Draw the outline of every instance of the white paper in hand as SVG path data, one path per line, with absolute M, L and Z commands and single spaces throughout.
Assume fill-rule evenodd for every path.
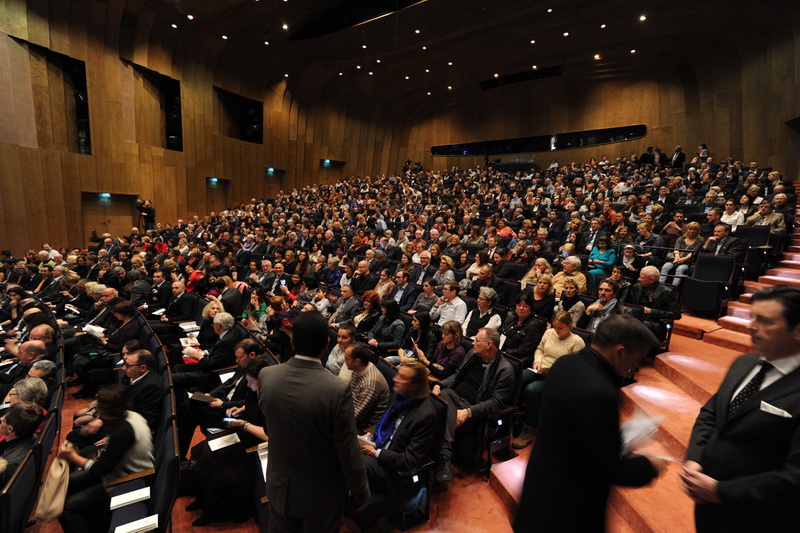
M 626 455 L 632 453 L 639 442 L 646 437 L 655 433 L 663 420 L 663 417 L 656 418 L 649 415 L 640 409 L 636 409 L 630 418 L 620 427 L 621 441 L 621 454 Z

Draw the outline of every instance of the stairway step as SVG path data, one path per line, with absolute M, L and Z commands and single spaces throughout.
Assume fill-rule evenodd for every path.
M 744 293 L 739 296 L 739 303 L 741 303 L 750 304 L 753 294 L 751 293 Z M 729 301 L 729 306 L 731 304 L 730 303 L 734 303 Z
M 685 454 L 686 448 L 694 421 L 702 405 L 654 368 L 643 368 L 637 374 L 636 379 L 641 381 L 622 388 L 621 405 L 623 411 L 630 414 L 638 408 L 653 417 L 664 417 L 655 439 L 666 448 L 671 456 L 681 459 Z
M 715 393 L 732 363 L 740 355 L 737 351 L 721 349 L 703 351 L 702 357 L 687 355 L 676 352 L 671 352 L 659 355 L 656 359 L 654 368 L 700 404 L 703 404 Z
M 749 318 L 743 318 L 736 316 L 731 316 L 729 311 L 729 315 L 721 317 L 718 321 L 719 325 L 727 330 L 747 334 L 750 322 Z
M 787 268 L 775 268 L 767 270 L 766 274 L 770 276 L 781 277 L 792 280 L 800 280 L 800 270 L 798 270 Z
M 783 255 L 783 259 L 789 261 L 800 261 L 800 253 L 792 253 L 784 252 Z
M 609 496 L 609 511 L 613 509 L 627 522 L 630 529 L 609 529 L 610 533 L 633 531 L 640 533 L 667 533 L 676 532 L 695 533 L 694 504 L 680 489 L 679 473 L 681 466 L 671 462 L 664 473 L 649 485 L 641 488 L 623 487 L 614 487 Z M 650 455 L 663 455 L 669 453 L 656 443 L 640 451 Z M 606 522 L 611 526 L 610 517 Z
M 674 326 L 673 333 L 682 336 L 700 340 L 705 333 L 719 329 L 720 327 L 716 322 L 705 318 L 697 317 L 693 316 L 687 312 L 682 314 L 682 318 L 674 322 Z
M 618 511 L 613 505 L 608 505 L 606 512 L 606 531 L 609 533 L 637 533 L 632 527 Z
M 744 285 L 746 292 L 750 293 L 754 293 L 763 288 L 770 286 L 769 284 L 758 282 L 753 281 L 745 280 Z
M 749 315 L 751 307 L 750 303 L 741 301 L 741 296 L 739 301 L 733 301 L 728 303 L 728 314 L 732 316 L 737 316 L 743 318 L 749 318 Z M 731 313 L 732 308 L 737 311 L 735 313 Z
M 778 265 L 780 269 L 791 269 L 800 271 L 800 261 L 792 260 L 781 260 Z
M 750 335 L 725 329 L 721 329 L 705 335 L 703 340 L 704 342 L 724 347 L 744 353 L 749 352 L 752 348 Z
M 793 279 L 785 277 L 779 276 L 769 275 L 764 276 L 759 276 L 758 282 L 769 286 L 776 285 L 789 285 L 793 286 L 800 287 L 800 279 Z
M 789 247 L 788 245 L 787 251 L 791 253 L 800 253 L 800 246 L 796 245 L 790 245 Z

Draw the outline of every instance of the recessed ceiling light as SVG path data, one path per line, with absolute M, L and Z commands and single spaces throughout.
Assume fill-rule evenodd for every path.
M 226 40 L 228 39 L 227 35 L 222 35 L 222 39 Z
M 595 54 L 594 57 L 595 60 L 597 60 L 601 59 L 601 56 L 599 54 Z
M 530 43 L 531 44 L 535 44 L 536 42 L 535 40 L 531 40 Z
M 338 72 L 339 76 L 343 76 L 343 72 L 339 72 L 339 74 Z
M 187 14 L 187 19 L 189 20 L 193 20 L 194 18 L 194 16 L 190 14 L 188 16 Z
M 361 66 L 359 65 L 356 66 L 357 69 L 361 69 Z
M 268 41 L 264 41 L 264 44 L 268 46 L 269 46 L 269 42 Z
M 364 44 L 363 46 L 362 44 L 362 49 L 366 49 L 367 47 L 368 46 Z
M 639 18 L 640 21 L 645 21 L 647 17 L 645 15 L 641 15 Z
M 416 29 L 415 32 L 415 34 L 420 34 L 420 30 L 418 29 Z
M 427 50 L 427 46 L 422 46 L 422 50 Z
M 381 63 L 381 61 L 382 60 L 378 59 L 377 58 L 376 63 Z
M 447 90 L 451 90 L 454 88 L 451 86 L 446 87 L 449 89 Z
M 448 65 L 451 66 L 453 65 L 453 62 L 448 62 Z
M 430 73 L 430 69 L 425 69 L 426 74 L 427 73 Z
M 499 76 L 498 72 L 497 74 L 496 72 L 493 76 L 494 78 L 498 78 Z
M 606 28 L 606 24 L 601 24 L 600 27 L 601 29 L 605 29 Z
M 288 78 L 289 76 L 288 72 L 287 74 L 286 72 L 284 75 L 285 78 Z
M 630 52 L 631 54 L 635 54 L 636 53 L 636 49 L 631 49 Z
M 406 75 L 404 78 L 407 80 L 411 79 L 409 78 L 411 77 Z
M 538 69 L 538 66 L 536 65 L 532 65 L 532 69 L 534 70 Z
M 547 13 L 552 13 L 553 11 L 553 9 L 552 8 L 548 8 L 547 11 Z
M 431 92 L 427 92 L 427 95 L 430 96 L 431 94 Z
M 288 30 L 288 25 L 284 23 L 282 26 L 283 31 L 284 30 Z
M 171 27 L 175 29 L 178 27 L 177 24 L 173 23 L 172 25 L 171 23 Z
M 373 75 L 373 72 L 370 71 L 368 74 L 371 76 Z
M 569 36 L 569 32 L 564 32 L 563 35 L 565 37 Z

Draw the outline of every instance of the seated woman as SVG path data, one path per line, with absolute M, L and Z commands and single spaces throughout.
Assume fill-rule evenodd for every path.
M 393 299 L 387 299 L 380 303 L 382 314 L 369 333 L 367 344 L 381 353 L 385 354 L 391 350 L 396 350 L 400 348 L 405 332 L 405 326 L 400 317 L 400 311 L 399 304 Z
M 623 249 L 623 253 L 616 258 L 615 266 L 619 267 L 624 276 L 630 280 L 634 280 L 638 279 L 639 272 L 644 265 L 645 267 L 645 260 L 637 254 L 637 246 L 633 244 L 626 244 Z
M 366 339 L 369 333 L 375 325 L 381 316 L 381 301 L 376 291 L 372 290 L 367 290 L 362 294 L 363 311 L 353 318 L 353 322 L 361 339 Z
M 254 454 L 248 456 L 247 449 L 269 439 L 265 431 L 263 414 L 258 405 L 259 382 L 258 374 L 268 364 L 264 358 L 256 358 L 249 363 L 245 370 L 245 377 L 248 390 L 244 406 L 230 408 L 226 414 L 229 419 L 228 427 L 235 431 L 240 442 L 212 451 L 205 440 L 191 449 L 193 464 L 187 475 L 189 479 L 187 485 L 195 488 L 196 500 L 187 507 L 186 511 L 203 510 L 203 515 L 193 522 L 192 526 L 203 526 L 215 522 L 244 522 L 255 514 L 254 476 L 261 475 L 253 462 L 257 460 Z
M 479 329 L 483 328 L 498 329 L 502 321 L 500 314 L 494 311 L 494 307 L 497 302 L 498 298 L 497 292 L 489 286 L 480 287 L 478 296 L 476 300 L 477 307 L 468 313 L 462 326 L 462 330 L 465 337 L 472 338 L 476 335 Z
M 552 275 L 544 274 L 538 277 L 535 288 L 532 292 L 534 303 L 533 313 L 538 316 L 549 321 L 552 316 L 555 302 L 555 297 L 553 293 L 553 286 Z
M 48 395 L 47 384 L 41 379 L 36 377 L 32 377 L 17 381 L 9 391 L 3 403 L 12 406 L 22 402 L 29 402 L 32 404 L 38 405 L 41 409 L 43 417 L 47 415 L 47 410 L 44 405 Z M 0 442 L 5 441 L 6 435 L 0 432 Z M 41 423 L 34 433 L 39 434 L 42 428 Z M 4 408 L 2 412 L 6 412 Z
M 291 339 L 291 329 L 292 325 L 289 313 L 290 306 L 286 300 L 281 296 L 273 296 L 267 309 L 263 322 L 263 326 L 260 335 L 265 344 L 273 354 L 278 354 L 282 362 L 287 361 L 292 356 Z
M 631 289 L 632 285 L 631 281 L 627 278 L 621 266 L 617 265 L 613 268 L 609 278 L 617 284 L 617 298 L 622 301 L 626 300 L 627 296 Z M 576 325 L 577 321 L 575 321 Z
M 388 358 L 392 364 L 405 363 L 416 358 L 417 349 L 421 350 L 426 356 L 432 356 L 438 344 L 436 336 L 431 327 L 431 319 L 429 313 L 425 312 L 421 312 L 415 314 L 412 318 L 411 323 L 411 327 L 403 341 L 401 354 L 396 361 L 392 361 Z M 407 357 L 410 352 L 412 357 Z
M 110 523 L 109 496 L 104 483 L 120 477 L 153 467 L 153 444 L 150 429 L 145 419 L 137 413 L 126 410 L 129 400 L 129 388 L 121 383 L 102 388 L 97 395 L 97 405 L 98 419 L 85 427 L 89 433 L 103 427 L 106 436 L 94 447 L 78 451 L 68 440 L 62 444 L 58 456 L 78 468 L 70 474 L 66 500 L 59 520 L 65 533 L 82 533 L 88 531 L 107 531 Z
M 380 299 L 387 297 L 392 291 L 395 285 L 392 279 L 392 275 L 390 269 L 385 268 L 380 271 L 379 281 L 374 289 L 378 295 Z
M 498 331 L 507 337 L 503 347 L 503 351 L 522 360 L 527 366 L 532 363 L 535 348 L 540 342 L 543 332 L 538 320 L 534 316 L 535 301 L 531 292 L 520 293 L 516 299 L 514 312 L 510 313 Z
M 443 255 L 440 260 L 439 269 L 434 273 L 433 278 L 437 288 L 441 289 L 447 282 L 455 280 L 455 276 L 451 268 L 453 262 L 452 258 Z
M 432 356 L 425 353 L 418 346 L 416 350 L 413 350 L 417 360 L 427 367 L 433 377 L 440 380 L 447 378 L 455 372 L 464 360 L 466 353 L 462 344 L 462 334 L 461 323 L 454 321 L 448 321 L 443 324 L 442 329 L 442 340 L 437 346 Z M 401 362 L 403 362 L 405 356 L 401 356 Z
M 606 236 L 601 236 L 596 239 L 595 245 L 589 255 L 588 263 L 589 271 L 589 285 L 588 289 L 591 294 L 595 286 L 597 276 L 601 274 L 609 274 L 616 260 L 616 252 L 613 247 L 609 247 L 609 240 Z
M 263 288 L 252 291 L 249 303 L 242 314 L 241 320 L 242 325 L 249 331 L 257 332 L 260 328 L 261 319 L 266 313 L 267 305 L 266 301 L 267 297 Z
M 521 387 L 523 391 L 525 403 L 524 424 L 521 432 L 511 445 L 515 449 L 523 449 L 533 441 L 538 421 L 540 399 L 546 376 L 550 368 L 557 359 L 564 355 L 576 352 L 584 348 L 584 341 L 577 335 L 570 331 L 573 322 L 570 314 L 564 311 L 559 311 L 555 316 L 552 322 L 553 327 L 545 332 L 539 345 L 536 350 L 532 367 L 523 370 Z
M 569 313 L 575 325 L 585 311 L 585 305 L 580 298 L 578 285 L 574 278 L 567 278 L 562 282 L 563 292 L 561 297 L 557 299 L 557 302 L 552 313 L 557 314 L 561 311 L 565 311 Z
M 422 292 L 417 297 L 414 304 L 408 312 L 408 314 L 412 315 L 418 312 L 429 312 L 440 297 L 434 292 L 435 285 L 432 279 L 428 278 L 422 283 Z
M 678 276 L 686 274 L 697 257 L 703 246 L 705 239 L 699 235 L 701 226 L 696 222 L 690 222 L 686 227 L 684 235 L 678 238 L 676 242 L 672 260 L 664 264 L 661 269 L 660 282 L 665 283 L 669 277 L 676 286 L 680 285 L 682 280 L 678 277 L 673 277 L 671 274 Z

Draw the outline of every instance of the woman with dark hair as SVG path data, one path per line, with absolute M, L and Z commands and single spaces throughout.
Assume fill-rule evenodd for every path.
M 0 327 L 10 330 L 14 328 L 22 317 L 22 310 L 20 306 L 20 302 L 29 296 L 26 290 L 22 287 L 18 285 L 8 287 L 6 291 L 7 299 L 0 310 L 0 317 L 3 321 Z
M 247 449 L 268 440 L 265 428 L 263 413 L 258 405 L 259 382 L 258 374 L 267 364 L 266 360 L 260 357 L 247 364 L 244 377 L 248 388 L 243 408 L 233 407 L 227 410 L 229 432 L 236 432 L 239 442 L 212 452 L 207 440 L 195 446 L 191 451 L 194 464 L 188 472 L 186 485 L 194 488 L 197 499 L 186 508 L 187 511 L 202 510 L 203 514 L 193 522 L 192 526 L 203 526 L 215 522 L 244 522 L 255 514 L 255 476 L 261 474 L 257 473 L 247 455 Z
M 405 332 L 405 326 L 400 316 L 400 308 L 398 302 L 393 299 L 387 299 L 380 303 L 382 315 L 377 321 L 368 335 L 368 343 L 371 347 L 376 348 L 383 352 L 400 348 Z
M 407 313 L 412 315 L 418 312 L 429 312 L 440 297 L 434 292 L 435 285 L 431 277 L 423 281 L 422 286 L 422 292 L 417 297 L 414 304 Z
M 427 356 L 432 355 L 437 345 L 436 336 L 431 327 L 431 319 L 429 313 L 425 312 L 416 313 L 412 318 L 411 328 L 407 333 L 403 341 L 402 346 L 406 353 L 411 352 L 414 357 L 417 353 L 417 349 L 421 350 Z M 411 359 L 401 352 L 400 361 L 402 363 Z
M 448 321 L 443 324 L 442 329 L 442 341 L 438 344 L 433 353 L 430 357 L 418 347 L 413 353 L 419 361 L 426 366 L 434 377 L 441 380 L 447 378 L 455 372 L 464 360 L 466 353 L 462 344 L 462 328 L 460 323 L 455 321 Z
M 352 319 L 357 331 L 362 338 L 366 338 L 381 316 L 381 301 L 379 296 L 375 290 L 367 290 L 362 294 L 363 311 Z
M 129 387 L 120 383 L 102 388 L 97 395 L 97 421 L 88 423 L 89 429 L 96 429 L 102 426 L 105 436 L 96 447 L 80 450 L 83 455 L 67 440 L 62 444 L 58 456 L 78 468 L 70 474 L 64 509 L 59 519 L 64 533 L 82 533 L 88 531 L 108 531 L 111 517 L 109 509 L 110 497 L 105 488 L 105 483 L 120 477 L 154 467 L 152 435 L 146 420 L 138 413 L 127 410 L 129 402 Z
M 534 314 L 535 302 L 532 292 L 523 292 L 516 298 L 514 311 L 509 314 L 498 331 L 507 337 L 503 349 L 508 354 L 523 360 L 525 366 L 531 366 L 535 349 L 538 345 L 544 332 Z

